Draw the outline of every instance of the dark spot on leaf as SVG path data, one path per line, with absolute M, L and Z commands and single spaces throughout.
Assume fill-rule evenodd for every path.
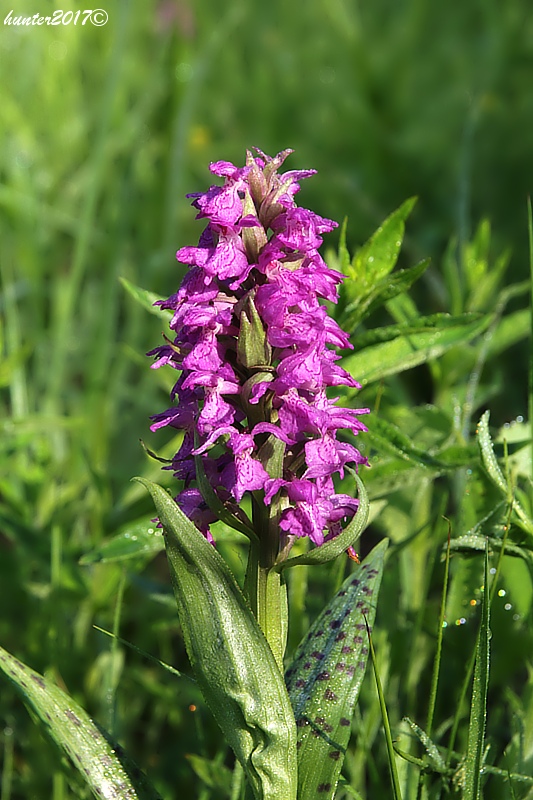
M 303 666 L 304 669 L 309 669 L 311 666 L 311 662 L 307 661 Z
M 320 793 L 329 792 L 331 789 L 331 784 L 329 783 L 323 783 L 318 785 L 317 790 Z
M 356 607 L 357 609 L 361 609 L 365 603 L 361 600 L 357 602 Z
M 311 654 L 312 657 L 318 660 L 322 660 L 324 658 L 324 654 L 319 651 L 313 651 Z
M 372 594 L 372 590 L 370 587 L 366 586 L 364 586 L 361 591 L 362 591 L 362 593 L 366 595 L 370 595 Z
M 366 662 L 364 661 L 359 661 L 358 664 L 359 669 L 363 671 L 365 670 L 366 666 Z
M 354 643 L 357 644 L 362 644 L 363 642 L 363 637 L 359 635 L 358 635 L 354 637 Z
M 364 655 L 368 655 L 368 646 L 367 648 L 366 646 L 361 649 L 361 653 Z
M 362 610 L 362 612 L 364 615 L 368 615 L 369 613 L 369 609 L 368 607 L 364 607 Z
M 301 740 L 298 740 L 296 744 L 297 749 L 301 748 L 302 742 Z
M 326 723 L 324 722 L 326 722 L 324 717 L 315 717 L 315 721 L 314 719 L 315 724 L 322 726 Z
M 335 638 L 335 641 L 341 641 L 346 638 L 346 633 L 344 632 L 339 632 Z
M 346 591 L 345 590 L 338 592 L 338 596 L 344 596 L 346 595 Z
M 320 631 L 315 632 L 314 637 L 318 637 L 322 636 L 324 632 L 323 630 L 318 630 Z
M 333 751 L 328 754 L 328 755 L 330 758 L 336 761 L 337 760 L 340 758 L 340 751 Z
M 341 626 L 342 622 L 341 620 L 335 620 L 330 623 L 330 628 L 333 629 L 337 629 Z
M 75 713 L 72 710 L 68 709 L 65 712 L 65 714 L 69 720 L 75 724 L 77 726 L 81 726 L 82 723 Z
M 295 684 L 296 689 L 297 688 L 301 688 L 305 686 L 306 685 L 306 681 L 303 679 L 298 679 Z
M 335 667 L 338 671 L 342 671 L 344 670 L 346 666 L 344 662 L 338 662 L 335 666 Z
M 355 672 L 355 666 L 353 665 L 348 665 L 346 672 L 348 675 L 353 676 Z
M 330 689 L 327 689 L 323 696 L 325 700 L 330 701 L 336 701 L 338 698 L 336 694 Z
M 351 585 L 357 587 L 359 586 L 360 581 L 357 579 L 355 579 L 351 581 Z
M 329 672 L 328 671 L 324 671 L 324 672 L 318 674 L 317 676 L 317 680 L 329 680 L 330 678 L 331 677 Z
M 320 738 L 322 734 L 321 731 L 314 729 L 312 731 L 312 735 L 316 738 Z
M 42 688 L 44 689 L 45 687 L 45 683 L 44 679 L 40 676 L 35 674 L 31 674 L 31 679 Z
M 350 654 L 352 651 L 353 653 L 353 648 L 349 646 L 343 646 L 342 650 L 340 651 L 344 654 Z
M 101 753 L 100 758 L 101 763 L 109 767 L 113 766 L 113 761 L 111 757 L 107 754 L 102 754 Z
M 309 722 L 305 717 L 304 719 L 303 717 L 296 720 L 296 726 L 301 728 L 302 727 L 306 727 L 309 723 Z
M 327 609 L 325 612 L 325 615 L 331 615 L 332 611 L 331 609 Z
M 344 615 L 345 618 L 351 614 L 352 609 L 350 608 L 349 608 L 345 610 Z
M 366 627 L 364 623 L 356 623 L 355 626 L 356 629 L 359 630 L 364 630 Z
M 350 726 L 351 723 L 349 719 L 342 717 L 340 720 L 340 725 L 343 726 Z

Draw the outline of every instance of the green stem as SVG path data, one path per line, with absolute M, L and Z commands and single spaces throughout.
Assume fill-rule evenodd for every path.
M 250 550 L 245 585 L 245 591 L 252 610 L 271 648 L 279 668 L 283 672 L 283 659 L 285 650 L 287 633 L 287 599 L 285 582 L 279 572 L 273 569 L 278 554 L 279 544 L 279 534 L 277 522 L 277 514 L 271 517 L 262 509 L 258 503 L 254 503 L 254 528 L 258 533 L 258 544 L 252 540 Z

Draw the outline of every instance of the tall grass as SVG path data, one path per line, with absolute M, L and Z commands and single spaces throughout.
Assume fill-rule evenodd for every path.
M 357 400 L 390 426 L 369 436 L 366 450 L 374 467 L 366 476 L 375 506 L 364 552 L 383 534 L 392 541 L 373 638 L 392 729 L 401 749 L 422 760 L 425 749 L 403 717 L 423 727 L 427 718 L 445 568 L 443 557 L 451 518 L 452 554 L 439 680 L 430 735 L 436 746 L 446 748 L 452 728 L 457 733 L 446 772 L 440 774 L 433 763 L 400 762 L 399 775 L 403 799 L 462 795 L 461 755 L 467 752 L 470 683 L 461 702 L 466 667 L 476 647 L 484 556 L 461 538 L 465 533 L 498 536 L 510 513 L 508 504 L 493 513 L 495 488 L 479 465 L 474 423 L 490 407 L 497 456 L 503 460 L 503 439 L 508 441 L 509 484 L 530 516 L 530 456 L 523 454 L 531 429 L 517 420 L 528 415 L 526 335 L 531 327 L 523 288 L 505 289 L 528 278 L 526 197 L 532 172 L 530 85 L 533 18 L 524 0 L 447 5 L 414 0 L 356 5 L 352 0 L 312 0 L 299 4 L 202 0 L 135 4 L 115 0 L 106 26 L 0 27 L 3 147 L 0 153 L 0 404 L 0 641 L 5 648 L 59 682 L 120 739 L 147 770 L 164 796 L 222 797 L 223 765 L 232 764 L 197 690 L 92 629 L 97 624 L 183 671 L 186 663 L 163 558 L 81 565 L 78 559 L 121 530 L 128 532 L 153 514 L 146 496 L 128 481 L 135 474 L 168 481 L 139 445 L 139 437 L 162 456 L 172 452 L 163 435 L 148 435 L 148 415 L 164 408 L 171 376 L 150 372 L 144 353 L 159 342 L 163 322 L 143 310 L 123 289 L 119 277 L 168 296 L 181 278 L 173 251 L 196 240 L 199 230 L 184 194 L 207 186 L 207 162 L 223 158 L 241 163 L 246 148 L 256 145 L 268 152 L 294 146 L 291 167 L 317 167 L 320 175 L 303 188 L 306 206 L 341 221 L 347 214 L 350 252 L 406 197 L 419 195 L 401 259 L 410 262 L 431 255 L 432 265 L 404 304 L 391 303 L 367 324 L 396 323 L 436 312 L 497 311 L 492 327 L 470 345 L 450 350 L 438 360 L 367 386 Z M 486 736 L 488 780 L 482 792 L 487 799 L 531 797 L 531 785 L 507 772 L 529 775 L 533 766 L 533 709 L 530 538 L 512 519 L 519 557 L 503 556 L 491 611 L 492 651 Z M 3 754 L 0 800 L 86 797 L 57 762 L 51 771 L 49 751 L 8 687 L 0 692 Z M 391 798 L 378 698 L 368 675 L 343 773 L 363 798 Z M 346 564 L 318 570 L 293 570 L 291 643 L 341 584 Z M 428 471 L 415 453 L 442 450 L 447 442 L 471 448 L 471 462 L 451 471 Z M 241 544 L 229 535 L 219 548 L 238 575 L 242 570 Z

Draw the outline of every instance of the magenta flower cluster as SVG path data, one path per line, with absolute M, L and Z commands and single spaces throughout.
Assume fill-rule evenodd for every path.
M 222 161 L 210 164 L 211 173 L 224 179 L 224 186 L 213 186 L 206 192 L 191 195 L 198 219 L 208 220 L 197 247 L 181 247 L 176 259 L 190 268 L 177 293 L 159 304 L 174 313 L 170 325 L 176 337 L 149 353 L 156 356 L 154 367 L 168 364 L 181 373 L 172 391 L 173 407 L 153 417 L 152 431 L 167 425 L 184 432 L 183 442 L 169 467 L 185 485 L 175 501 L 211 541 L 209 525 L 218 518 L 205 501 L 197 482 L 195 458 L 201 457 L 204 473 L 220 501 L 230 508 L 238 505 L 246 492 L 254 492 L 254 502 L 270 506 L 276 498 L 280 530 L 288 537 L 308 536 L 317 546 L 337 534 L 357 510 L 358 500 L 335 491 L 333 475 L 343 476 L 345 466 L 367 463 L 355 446 L 336 438 L 340 428 L 356 433 L 367 428 L 357 419 L 369 410 L 339 407 L 326 393 L 327 386 L 360 386 L 338 363 L 336 348 L 351 348 L 348 336 L 329 315 L 321 299 L 337 302 L 337 287 L 343 276 L 326 266 L 318 251 L 324 234 L 337 224 L 295 204 L 294 197 L 299 190 L 299 181 L 314 174 L 314 170 L 278 172 L 290 149 L 272 158 L 259 151 L 255 157 L 249 152 L 244 168 Z M 277 445 L 278 459 L 271 459 L 273 440 Z

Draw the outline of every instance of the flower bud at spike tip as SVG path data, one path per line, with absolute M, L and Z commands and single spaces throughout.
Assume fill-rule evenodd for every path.
M 336 348 L 351 348 L 348 336 L 328 314 L 324 300 L 335 303 L 343 276 L 326 265 L 319 252 L 323 236 L 338 225 L 294 203 L 300 181 L 314 174 L 314 170 L 277 171 L 292 151 L 288 149 L 271 158 L 258 149 L 255 156 L 249 150 L 244 168 L 221 160 L 210 165 L 211 173 L 223 180 L 223 185 L 190 195 L 198 218 L 207 223 L 197 246 L 181 247 L 176 259 L 190 267 L 177 293 L 157 304 L 173 313 L 170 327 L 175 337 L 151 351 L 157 367 L 168 364 L 180 373 L 171 393 L 174 406 L 152 417 L 154 430 L 167 425 L 184 433 L 182 444 L 167 468 L 184 484 L 175 501 L 209 539 L 212 520 L 221 518 L 220 509 L 227 510 L 226 522 L 244 514 L 239 505 L 244 495 L 254 492 L 254 528 L 273 531 L 285 542 L 304 536 L 318 546 L 339 535 L 357 511 L 358 500 L 335 491 L 334 475 L 344 476 L 345 469 L 368 463 L 354 445 L 336 438 L 340 428 L 356 434 L 367 429 L 358 418 L 370 410 L 339 407 L 326 393 L 328 386 L 360 386 L 338 363 Z

